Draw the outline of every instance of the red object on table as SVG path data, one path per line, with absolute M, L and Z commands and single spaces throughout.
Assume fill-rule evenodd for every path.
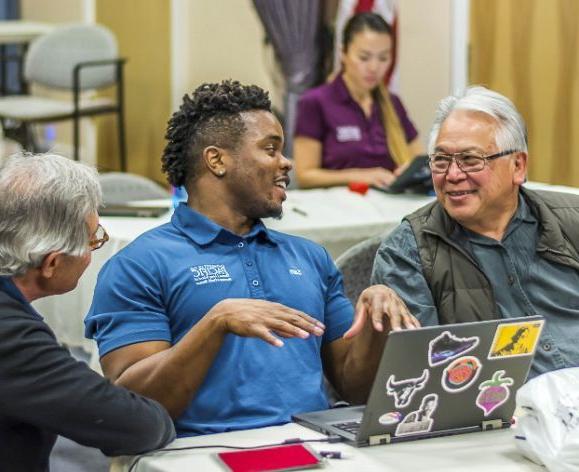
M 366 194 L 369 188 L 369 184 L 368 184 L 364 182 L 352 182 L 348 184 L 348 186 L 349 190 L 358 193 L 362 195 Z

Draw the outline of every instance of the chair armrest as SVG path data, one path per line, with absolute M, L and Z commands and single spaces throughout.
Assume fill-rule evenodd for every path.
M 73 90 L 75 113 L 79 109 L 80 91 L 80 74 L 83 69 L 90 68 L 112 65 L 115 65 L 115 79 L 117 86 L 122 83 L 122 68 L 127 61 L 127 58 L 113 58 L 115 59 L 110 59 L 87 61 L 76 64 L 73 69 Z

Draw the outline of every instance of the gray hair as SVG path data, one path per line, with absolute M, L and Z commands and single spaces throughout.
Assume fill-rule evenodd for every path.
M 462 93 L 444 98 L 439 103 L 430 135 L 428 149 L 429 155 L 434 152 L 440 129 L 443 123 L 454 110 L 465 110 L 483 113 L 490 116 L 497 122 L 498 126 L 495 136 L 495 142 L 500 151 L 510 150 L 527 152 L 527 134 L 524 120 L 511 101 L 505 96 L 481 86 L 470 86 Z
M 52 252 L 61 252 L 75 256 L 83 255 L 87 251 L 90 237 L 86 219 L 90 215 L 97 212 L 102 200 L 102 195 L 97 171 L 93 168 L 55 154 L 20 154 L 9 157 L 0 169 L 0 275 L 16 276 L 24 274 L 27 270 L 40 266 L 45 256 Z

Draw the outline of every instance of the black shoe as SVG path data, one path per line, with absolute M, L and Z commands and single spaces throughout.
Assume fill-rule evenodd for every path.
M 430 360 L 429 358 L 430 365 L 436 365 L 442 363 L 459 355 L 469 351 L 475 347 L 479 343 L 479 338 L 475 336 L 468 338 L 460 338 L 451 334 L 450 332 L 444 331 L 441 335 L 431 341 L 429 352 Z

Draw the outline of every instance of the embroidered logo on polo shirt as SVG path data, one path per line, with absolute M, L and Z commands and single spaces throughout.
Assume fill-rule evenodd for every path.
M 189 269 L 192 272 L 196 285 L 203 285 L 208 283 L 225 282 L 230 282 L 232 279 L 224 264 L 207 264 L 205 265 L 194 266 Z
M 361 131 L 358 126 L 340 126 L 336 128 L 336 137 L 337 141 L 341 142 L 356 141 L 360 141 L 362 138 Z
M 302 271 L 300 269 L 294 268 L 290 268 L 289 271 L 290 274 L 296 276 L 302 276 Z

